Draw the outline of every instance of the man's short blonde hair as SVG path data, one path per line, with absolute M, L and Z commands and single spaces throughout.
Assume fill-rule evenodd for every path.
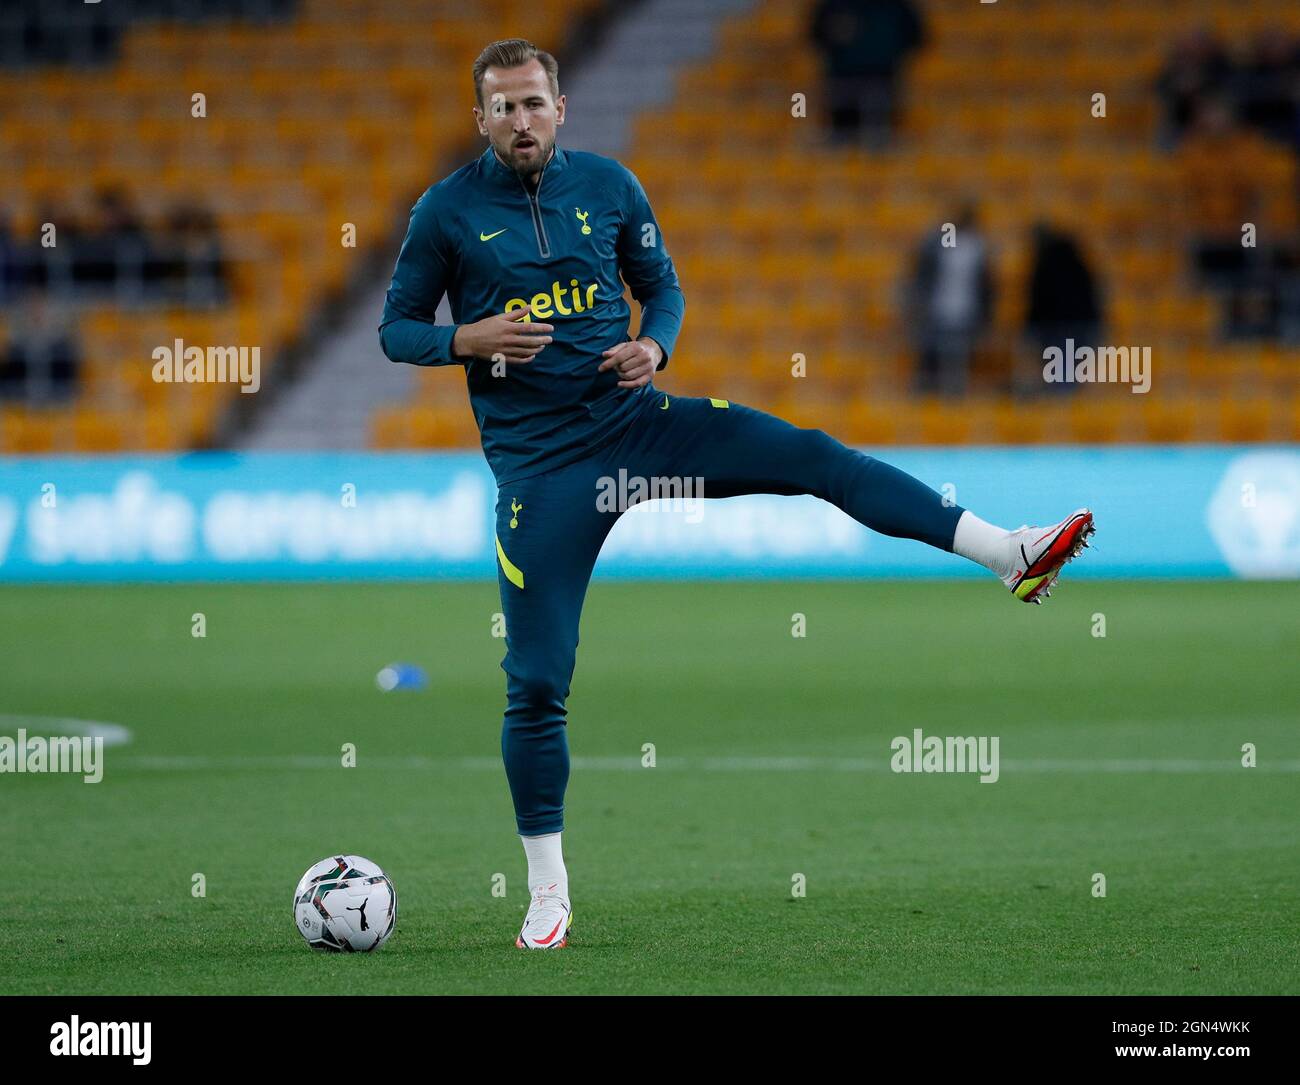
M 488 67 L 509 68 L 519 67 L 534 59 L 539 61 L 547 75 L 552 98 L 557 101 L 559 96 L 558 81 L 558 63 L 550 53 L 539 49 L 531 42 L 525 39 L 516 38 L 496 41 L 484 48 L 474 63 L 472 70 L 477 104 L 483 110 L 482 84 L 484 75 Z

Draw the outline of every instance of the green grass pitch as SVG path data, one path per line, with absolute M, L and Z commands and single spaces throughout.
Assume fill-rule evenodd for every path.
M 566 845 L 575 913 L 572 947 L 553 954 L 513 949 L 528 893 L 499 753 L 503 641 L 492 638 L 495 584 L 10 587 L 0 589 L 0 714 L 101 719 L 131 728 L 131 742 L 107 749 L 103 783 L 56 775 L 0 775 L 4 960 L 0 993 L 1299 993 L 1300 871 L 1300 584 L 1093 582 L 1068 578 L 1045 608 L 1017 605 L 995 582 L 596 583 L 589 594 L 570 706 L 571 777 Z M 391 873 L 400 895 L 396 934 L 373 956 L 313 954 L 292 927 L 291 890 L 308 864 L 338 850 L 368 855 Z M 918 727 L 927 734 L 999 736 L 1002 779 L 889 772 L 890 739 Z M 400 659 L 429 669 L 427 691 L 379 693 L 375 671 Z M 1259 767 L 1241 767 L 1242 744 L 1255 743 Z M 357 767 L 340 766 L 342 744 L 357 744 Z M 190 636 L 194 613 L 206 615 L 206 638 Z M 641 767 L 643 744 L 655 744 L 657 766 Z M 793 614 L 806 615 L 806 637 L 791 636 Z M 195 872 L 206 875 L 206 897 L 190 894 Z M 1106 897 L 1092 895 L 1095 873 L 1106 876 Z

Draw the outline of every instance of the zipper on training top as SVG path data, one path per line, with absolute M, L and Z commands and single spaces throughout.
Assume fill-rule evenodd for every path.
M 536 193 L 530 192 L 522 177 L 516 174 L 529 200 L 531 213 L 540 256 L 547 259 L 550 255 L 549 244 L 545 231 L 537 198 L 540 193 L 541 184 L 544 178 L 545 169 L 549 166 L 549 161 L 540 174 Z

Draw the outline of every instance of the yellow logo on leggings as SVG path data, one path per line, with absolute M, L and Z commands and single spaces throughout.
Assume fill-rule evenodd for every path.
M 524 575 L 521 569 L 514 565 L 507 556 L 498 536 L 495 541 L 497 554 L 502 569 L 508 581 L 520 589 L 524 589 Z
M 512 530 L 518 528 L 518 513 L 522 510 L 524 506 L 516 501 L 513 497 L 511 503 L 512 518 L 509 523 L 509 526 Z

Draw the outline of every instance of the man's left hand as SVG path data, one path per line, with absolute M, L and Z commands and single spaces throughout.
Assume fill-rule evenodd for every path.
M 604 360 L 599 367 L 599 372 L 615 367 L 620 378 L 617 386 L 625 388 L 637 388 L 649 384 L 663 356 L 661 346 L 651 338 L 643 337 L 633 341 L 625 342 L 602 352 Z

